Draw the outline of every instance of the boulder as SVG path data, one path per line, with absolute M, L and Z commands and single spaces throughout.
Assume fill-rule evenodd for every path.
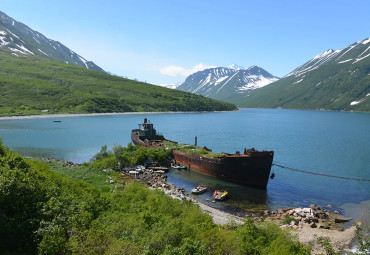
M 302 211 L 296 213 L 298 217 L 306 217 L 306 214 Z
M 315 218 L 311 218 L 311 221 L 315 223 L 318 223 L 318 218 L 314 217 Z
M 342 224 L 338 223 L 335 223 L 331 225 L 331 228 L 332 230 L 343 231 L 343 229 L 344 229 Z
M 312 213 L 312 209 L 310 208 L 304 208 L 301 210 L 305 213 L 307 213 L 311 214 Z
M 310 204 L 309 208 L 313 210 L 320 210 L 320 206 L 319 208 L 316 204 Z
M 316 228 L 317 226 L 315 222 L 312 222 L 312 224 L 311 222 L 309 226 L 312 228 Z
M 348 218 L 340 215 L 338 214 L 330 213 L 329 216 L 330 219 L 336 223 L 346 222 L 352 219 L 353 218 Z
M 292 226 L 297 225 L 296 221 L 292 220 L 289 225 Z
M 331 228 L 330 227 L 329 223 L 327 222 L 323 222 L 325 223 L 319 224 L 321 223 L 317 224 L 318 228 L 327 229 Z

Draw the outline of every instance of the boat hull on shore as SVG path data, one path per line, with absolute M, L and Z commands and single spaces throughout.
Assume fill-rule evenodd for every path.
M 217 158 L 202 157 L 196 154 L 191 154 L 175 150 L 174 149 L 173 154 L 175 161 L 187 167 L 192 170 L 229 181 L 245 185 L 258 187 L 262 188 L 266 188 L 269 178 L 273 157 L 273 151 L 263 152 L 256 152 L 249 155 L 233 155 L 225 157 Z
M 235 154 L 228 154 L 218 157 L 208 157 L 196 154 L 175 150 L 172 153 L 176 162 L 198 172 L 229 181 L 239 183 L 244 185 L 253 186 L 261 188 L 266 188 L 269 179 L 274 153 L 273 151 L 258 151 L 253 149 L 247 150 L 245 148 L 244 154 L 237 153 Z M 177 144 L 177 142 L 170 141 L 164 138 L 163 135 L 157 134 L 152 124 L 148 122 L 144 118 L 144 123 L 139 126 L 141 128 L 132 130 L 131 134 L 131 138 L 134 144 L 140 146 L 160 148 L 163 141 L 169 141 Z

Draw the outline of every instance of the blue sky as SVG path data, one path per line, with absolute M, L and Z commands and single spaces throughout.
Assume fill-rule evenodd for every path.
M 53 1 L 47 0 L 1 0 L 0 10 L 15 19 L 42 33 L 51 39 L 59 41 L 85 58 L 94 62 L 106 71 L 155 84 L 182 83 L 190 72 L 213 66 L 227 66 L 234 64 L 246 67 L 257 65 L 274 75 L 282 77 L 316 55 L 330 48 L 335 50 L 344 48 L 355 42 L 370 37 L 370 1 L 366 0 L 337 1 L 333 0 L 288 1 L 210 0 L 158 0 L 154 1 L 76 0 Z

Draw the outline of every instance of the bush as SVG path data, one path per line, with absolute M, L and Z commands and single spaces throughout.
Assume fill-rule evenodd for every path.
M 250 219 L 242 226 L 235 229 L 221 228 L 213 223 L 211 216 L 203 213 L 199 207 L 187 201 L 182 201 L 169 197 L 161 190 L 150 190 L 142 184 L 136 182 L 128 183 L 110 193 L 105 193 L 80 181 L 68 180 L 53 172 L 43 163 L 25 159 L 2 146 L 0 140 L 0 249 L 4 253 L 37 254 L 35 253 L 49 254 L 177 254 L 236 254 L 239 250 L 239 254 L 309 254 L 309 249 L 301 244 L 287 232 L 272 224 L 256 224 Z M 117 151 L 155 156 L 150 150 L 142 150 L 130 145 Z M 116 157 L 112 155 L 106 158 Z

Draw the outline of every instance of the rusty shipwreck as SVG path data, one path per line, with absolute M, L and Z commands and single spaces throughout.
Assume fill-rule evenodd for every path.
M 243 154 L 237 151 L 235 154 L 223 153 L 219 156 L 213 157 L 201 154 L 193 153 L 186 151 L 182 151 L 176 147 L 172 151 L 175 161 L 187 167 L 192 170 L 229 181 L 239 183 L 244 185 L 253 186 L 261 188 L 266 188 L 269 179 L 274 153 L 274 151 L 258 151 L 254 149 L 245 149 Z M 131 139 L 135 145 L 160 148 L 166 142 L 177 145 L 177 142 L 172 141 L 165 139 L 163 135 L 156 132 L 152 124 L 145 117 L 144 123 L 140 124 L 138 129 L 133 129 L 131 133 Z M 211 151 L 207 147 L 206 150 Z

